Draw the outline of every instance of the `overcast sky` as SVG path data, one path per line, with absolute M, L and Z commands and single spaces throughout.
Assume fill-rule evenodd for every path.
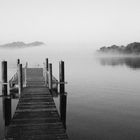
M 0 0 L 0 45 L 7 42 L 18 41 L 23 41 L 27 42 L 39 40 L 47 43 L 62 44 L 79 44 L 78 46 L 84 47 L 89 46 L 95 48 L 107 45 L 117 44 L 118 45 L 125 45 L 128 43 L 136 41 L 140 41 L 140 0 Z M 64 46 L 67 47 L 67 45 Z

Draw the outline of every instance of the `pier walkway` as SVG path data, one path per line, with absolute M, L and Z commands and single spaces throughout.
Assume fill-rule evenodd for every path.
M 8 140 L 67 140 L 68 138 L 65 128 L 61 120 L 57 110 L 52 96 L 48 88 L 49 87 L 44 86 L 45 83 L 43 75 L 43 68 L 27 68 L 27 86 L 23 88 L 19 100 L 15 113 L 11 121 L 9 126 L 8 126 L 5 139 Z

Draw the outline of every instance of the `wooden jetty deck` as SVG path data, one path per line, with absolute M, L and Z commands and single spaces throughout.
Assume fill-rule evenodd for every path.
M 67 140 L 68 138 L 66 131 L 58 113 L 52 96 L 48 88 L 49 87 L 44 86 L 45 83 L 43 75 L 43 69 L 41 68 L 27 68 L 27 86 L 23 88 L 19 100 L 15 113 L 12 119 L 10 124 L 7 129 L 5 140 Z

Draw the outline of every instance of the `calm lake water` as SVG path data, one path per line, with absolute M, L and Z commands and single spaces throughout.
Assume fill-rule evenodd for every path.
M 66 92 L 68 93 L 67 116 L 67 132 L 70 140 L 139 140 L 140 138 L 140 72 L 140 57 L 101 57 L 103 56 L 98 57 L 91 51 L 80 50 L 80 51 L 63 50 L 59 50 L 52 47 L 51 49 L 47 46 L 39 46 L 41 47 L 18 49 L 11 50 L 7 49 L 2 49 L 0 52 L 0 59 L 3 60 L 4 59 L 8 61 L 9 73 L 9 77 L 15 72 L 16 68 L 16 59 L 20 58 L 24 65 L 27 60 L 29 62 L 29 66 L 36 67 L 40 66 L 41 68 L 43 61 L 47 56 L 53 64 L 53 73 L 57 79 L 58 77 L 58 65 L 60 60 L 64 60 L 66 69 L 65 76 L 66 74 L 66 80 L 68 83 L 66 86 Z M 0 139 L 4 139 L 3 138 L 6 128 L 4 125 L 3 115 L 3 100 L 4 99 L 0 98 Z M 17 104 L 18 100 L 12 98 L 12 114 L 13 114 Z M 57 105 L 59 100 L 55 99 Z

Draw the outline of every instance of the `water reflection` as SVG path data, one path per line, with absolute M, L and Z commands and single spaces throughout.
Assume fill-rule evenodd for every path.
M 101 57 L 103 58 L 99 58 L 100 63 L 103 65 L 112 65 L 110 66 L 124 65 L 133 69 L 140 69 L 140 57 Z
M 57 106 L 60 106 L 58 107 L 57 108 L 59 109 L 60 117 L 65 129 L 66 129 L 66 116 L 67 108 L 66 110 L 67 106 L 67 93 L 63 94 L 63 93 L 58 92 L 58 85 L 56 90 L 56 88 L 51 91 L 51 93 L 53 97 L 54 98 L 55 98 L 55 102 L 57 100 L 56 99 L 59 101 L 56 102 L 54 103 L 56 103 Z

